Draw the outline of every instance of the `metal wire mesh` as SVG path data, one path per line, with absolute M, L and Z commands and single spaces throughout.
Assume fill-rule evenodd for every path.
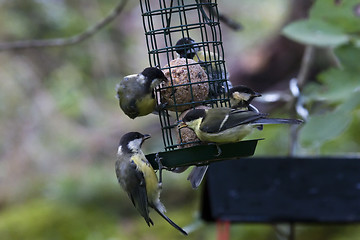
M 169 83 L 166 85 L 162 85 L 156 89 L 156 96 L 160 110 L 159 115 L 165 149 L 167 151 L 198 143 L 198 141 L 185 142 L 182 135 L 176 127 L 182 112 L 186 109 L 192 109 L 200 105 L 210 107 L 225 106 L 229 106 L 230 104 L 226 94 L 229 88 L 227 80 L 228 76 L 225 65 L 221 31 L 218 15 L 217 1 L 209 0 L 140 0 L 143 21 L 143 25 L 145 33 L 150 66 L 156 66 L 168 74 Z M 206 78 L 202 77 L 201 84 L 206 84 L 208 91 L 206 97 L 198 98 L 199 83 L 193 79 L 200 76 L 192 74 L 196 66 L 200 66 L 206 74 Z M 189 50 L 195 48 L 204 55 L 202 59 L 196 54 L 197 61 L 185 57 L 182 62 L 174 65 L 174 59 L 180 59 L 176 50 Z M 188 43 L 180 46 L 176 46 L 177 41 L 182 38 L 189 38 L 194 39 L 196 43 Z M 180 102 L 178 93 L 186 88 L 189 90 L 183 94 L 189 94 L 189 99 Z M 183 77 L 187 81 L 179 83 L 173 73 L 176 72 L 187 75 Z M 171 92 L 166 96 L 164 96 L 166 92 Z M 164 100 L 167 96 L 168 101 Z

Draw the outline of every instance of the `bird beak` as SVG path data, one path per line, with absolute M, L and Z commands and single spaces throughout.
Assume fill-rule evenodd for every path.
M 178 123 L 180 124 L 177 125 L 178 130 L 179 130 L 188 126 L 185 122 L 182 121 Z
M 253 95 L 253 97 L 260 97 L 263 96 L 259 93 L 255 92 Z
M 148 134 L 144 134 L 143 139 L 144 142 L 147 138 L 148 139 L 152 137 Z

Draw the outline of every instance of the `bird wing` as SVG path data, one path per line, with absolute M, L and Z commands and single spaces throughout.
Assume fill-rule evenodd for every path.
M 134 118 L 138 116 L 139 115 L 139 111 L 136 106 L 136 101 L 142 98 L 145 94 L 145 89 L 142 85 L 137 83 L 136 80 L 137 82 L 138 75 L 136 74 L 132 74 L 134 75 L 129 75 L 124 77 L 122 81 L 118 84 L 117 89 L 117 96 L 120 102 L 120 106 L 122 109 L 129 117 Z
M 143 173 L 137 169 L 135 162 L 131 160 L 127 168 L 126 172 L 127 176 L 124 178 L 126 182 L 126 190 L 130 199 L 135 207 L 144 218 L 148 225 L 153 224 L 152 220 L 149 216 L 149 212 L 147 195 L 145 179 Z M 116 167 L 116 173 L 119 180 L 121 171 L 119 167 Z
M 187 180 L 189 180 L 191 184 L 193 189 L 197 189 L 201 183 L 207 171 L 208 167 L 208 165 L 204 165 L 206 166 L 195 166 L 192 170 L 187 178 Z
M 206 115 L 202 121 L 200 126 L 200 130 L 207 133 L 216 133 L 220 131 L 220 127 L 223 122 L 225 117 L 228 115 L 231 110 L 232 109 L 226 108 L 216 108 L 207 110 Z
M 240 125 L 249 123 L 253 121 L 264 117 L 266 115 L 251 111 L 234 110 L 227 108 L 215 108 L 213 109 L 209 109 L 207 115 L 203 120 L 200 126 L 200 130 L 204 132 L 211 133 L 217 133 Z
M 252 111 L 247 111 L 235 110 L 231 110 L 226 120 L 227 121 L 223 123 L 219 131 L 223 131 L 237 126 L 245 124 L 249 124 L 256 120 L 261 119 L 267 115 L 265 114 L 264 114 Z

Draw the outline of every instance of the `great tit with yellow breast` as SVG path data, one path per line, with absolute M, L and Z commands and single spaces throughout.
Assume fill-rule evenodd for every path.
M 231 88 L 228 93 L 228 96 L 230 100 L 231 108 L 246 111 L 253 111 L 259 113 L 258 109 L 250 103 L 255 97 L 259 97 L 262 95 L 247 87 L 242 85 L 238 85 L 238 86 Z M 203 165 L 205 166 L 194 166 L 187 179 L 189 180 L 191 184 L 193 189 L 195 189 L 199 187 L 207 171 L 208 167 L 208 165 Z M 259 129 L 262 126 L 258 126 Z
M 191 37 L 185 37 L 178 40 L 175 46 L 175 50 L 179 55 L 180 57 L 185 58 L 192 59 L 200 64 L 206 71 L 208 75 L 210 84 L 209 95 L 210 98 L 215 98 L 219 96 L 223 93 L 226 93 L 228 88 L 230 88 L 233 86 L 229 80 L 229 73 L 225 71 L 223 63 L 221 58 L 217 54 L 210 51 L 206 51 L 200 50 L 199 46 Z
M 117 93 L 117 97 L 119 100 L 120 107 L 126 115 L 133 119 L 140 116 L 144 116 L 149 114 L 155 111 L 156 107 L 156 102 L 155 98 L 154 89 L 162 82 L 167 80 L 167 79 L 161 70 L 153 67 L 148 67 L 143 70 L 140 74 L 136 74 L 125 76 L 123 80 L 117 85 L 116 89 Z
M 299 124 L 303 122 L 301 120 L 293 119 L 271 118 L 267 118 L 265 114 L 252 111 L 246 111 L 233 109 L 222 107 L 223 108 L 201 109 L 193 109 L 187 113 L 178 125 L 178 128 L 188 127 L 195 131 L 197 136 L 202 142 L 206 142 L 219 144 L 224 143 L 232 143 L 240 141 L 246 136 L 251 133 L 253 129 L 266 124 Z
M 115 166 L 117 178 L 121 186 L 127 193 L 133 204 L 145 220 L 148 226 L 153 225 L 153 222 L 149 215 L 149 207 L 151 207 L 169 223 L 183 234 L 188 235 L 185 231 L 166 216 L 164 213 L 166 211 L 164 206 L 160 201 L 161 182 L 159 185 L 158 179 L 152 167 L 142 151 L 141 147 L 144 141 L 150 137 L 150 135 L 144 135 L 138 132 L 130 132 L 122 136 L 118 149 L 117 156 L 117 160 Z

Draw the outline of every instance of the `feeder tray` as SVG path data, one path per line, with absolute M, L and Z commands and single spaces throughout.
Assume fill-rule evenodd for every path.
M 222 152 L 219 156 L 215 156 L 219 153 L 215 145 L 200 145 L 188 148 L 174 150 L 170 152 L 159 152 L 159 157 L 162 158 L 161 162 L 165 167 L 172 168 L 185 166 L 198 165 L 207 165 L 212 162 L 221 161 L 235 158 L 252 156 L 254 154 L 257 143 L 259 139 L 251 140 L 243 141 L 235 143 L 218 145 Z M 158 165 L 155 160 L 155 153 L 146 155 L 146 159 L 147 158 L 154 169 L 158 169 Z

